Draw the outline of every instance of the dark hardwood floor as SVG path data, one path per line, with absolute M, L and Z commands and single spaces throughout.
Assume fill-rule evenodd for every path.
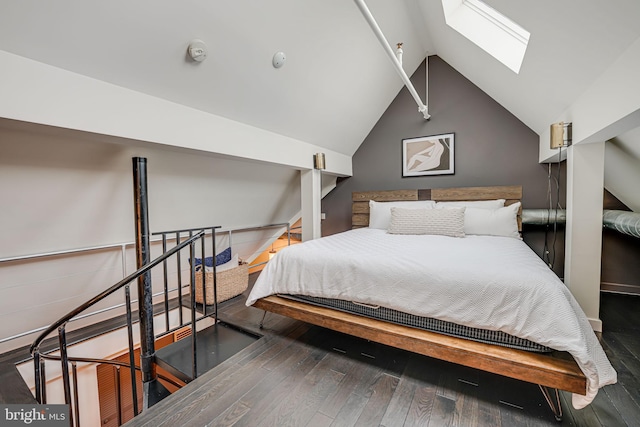
M 569 393 L 561 393 L 564 416 L 562 422 L 556 422 L 537 386 L 387 347 L 271 314 L 267 314 L 264 330 L 258 330 L 263 311 L 245 307 L 243 296 L 224 303 L 221 310 L 221 319 L 264 334 L 260 339 L 149 410 L 129 422 L 127 426 L 441 426 L 639 426 L 640 420 L 640 297 L 605 294 L 602 298 L 602 317 L 606 329 L 602 336 L 603 345 L 618 373 L 618 384 L 602 388 L 592 405 L 579 411 L 572 408 Z

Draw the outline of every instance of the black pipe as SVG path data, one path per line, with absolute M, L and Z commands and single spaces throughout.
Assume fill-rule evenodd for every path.
M 78 384 L 78 380 L 77 363 L 74 361 L 71 362 L 72 367 L 73 387 L 73 405 L 75 417 L 76 422 L 75 427 L 80 427 L 79 401 Z
M 177 278 L 178 296 L 178 300 L 181 308 L 183 300 L 182 293 L 182 287 L 181 258 L 179 254 L 176 258 L 177 266 Z M 184 324 L 183 317 L 183 310 L 179 308 L 178 312 L 179 316 L 179 324 L 182 325 Z M 176 246 L 180 245 L 180 232 L 176 232 Z
M 36 351 L 33 355 L 34 367 L 34 375 L 35 397 L 38 403 L 42 404 L 46 404 L 46 382 L 45 363 L 45 359 L 41 357 L 40 351 Z
M 140 334 L 140 347 L 141 369 L 144 393 L 145 409 L 147 406 L 147 393 L 150 383 L 156 380 L 155 355 L 153 321 L 153 309 L 151 275 L 150 271 L 148 271 L 138 278 L 138 291 Z M 135 229 L 136 239 L 136 260 L 138 269 L 150 262 L 150 239 L 148 209 L 147 176 L 147 163 L 146 158 L 133 157 Z
M 196 275 L 195 268 L 195 262 L 191 262 L 190 269 L 190 296 L 191 304 L 190 302 L 191 316 L 191 333 L 192 367 L 192 379 L 197 379 L 197 352 L 196 329 L 196 313 L 195 311 L 196 307 L 195 294 L 196 290 L 195 279 Z M 190 259 L 194 261 L 195 249 L 195 242 L 190 242 Z M 204 259 L 203 261 L 203 270 L 204 268 Z M 192 233 L 190 232 L 190 238 Z
M 45 363 L 45 359 L 43 358 L 38 358 L 40 359 L 41 383 L 41 398 L 40 403 L 43 404 L 47 404 L 47 387 L 46 378 Z
M 127 327 L 128 341 L 130 374 L 131 386 L 133 401 L 133 417 L 137 416 L 139 412 L 138 406 L 137 389 L 135 357 L 134 353 L 135 353 L 133 337 L 132 314 L 131 305 L 130 286 L 126 284 L 125 289 L 126 311 Z
M 163 263 L 164 290 L 164 299 L 165 321 L 165 326 L 166 330 L 170 330 L 169 301 L 168 273 L 167 260 L 164 260 Z M 162 233 L 162 240 L 163 254 L 167 252 L 167 235 Z
M 122 408 L 121 387 L 120 367 L 115 365 L 115 370 L 116 374 L 115 376 L 116 388 L 116 400 L 117 422 L 117 427 L 122 425 Z M 133 400 L 136 400 L 135 395 Z M 138 414 L 134 414 L 135 417 Z
M 216 227 L 212 227 L 212 243 L 213 265 L 213 283 L 214 313 L 214 319 L 217 324 L 219 320 L 218 315 L 218 305 L 217 282 L 216 259 Z M 231 247 L 231 235 L 228 240 Z
M 65 404 L 69 405 L 69 408 L 71 408 L 72 403 L 71 394 L 71 387 L 69 371 L 69 365 L 67 348 L 66 335 L 65 327 L 63 326 L 58 329 L 58 333 L 62 374 L 63 385 L 64 395 Z M 70 426 L 74 426 L 73 415 L 70 409 L 69 417 L 70 418 L 69 422 Z
M 33 355 L 34 366 L 35 396 L 36 400 L 40 403 L 44 403 L 42 399 L 41 383 L 42 385 L 41 374 L 40 353 L 36 351 Z
M 200 241 L 201 245 L 201 257 L 202 261 L 201 268 L 201 277 L 202 281 L 201 286 L 203 306 L 203 316 L 207 316 L 207 309 L 206 286 L 207 288 L 206 279 L 206 273 L 205 250 L 205 242 L 207 236 L 203 235 Z M 213 267 L 215 272 L 215 251 L 213 254 Z M 215 235 L 211 236 L 215 239 Z

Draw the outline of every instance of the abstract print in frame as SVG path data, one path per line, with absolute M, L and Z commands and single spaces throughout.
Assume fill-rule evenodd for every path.
M 429 175 L 454 174 L 454 133 L 443 134 L 423 137 L 408 138 L 402 140 L 402 177 L 423 176 Z

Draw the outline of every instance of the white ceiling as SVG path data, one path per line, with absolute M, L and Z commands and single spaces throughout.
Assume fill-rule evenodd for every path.
M 321 146 L 348 155 L 352 155 L 403 85 L 353 1 L 344 0 L 303 1 L 297 0 L 257 1 L 129 1 L 89 2 L 81 0 L 61 0 L 54 2 L 28 1 L 4 2 L 0 5 L 0 49 L 65 69 Z M 428 40 L 421 38 L 410 23 L 411 15 L 401 3 L 378 0 L 369 0 L 369 6 L 391 42 L 405 42 L 405 68 L 410 75 L 424 58 Z M 209 48 L 208 58 L 203 63 L 195 63 L 186 57 L 187 46 L 194 37 L 203 40 Z M 272 58 L 277 51 L 286 52 L 288 62 L 280 69 L 273 69 Z
M 636 0 L 585 1 L 581 0 L 541 0 L 537 1 L 505 0 L 483 0 L 488 4 L 516 22 L 532 34 L 519 75 L 515 73 L 494 59 L 467 39 L 446 25 L 442 17 L 442 6 L 440 0 L 418 0 L 424 13 L 424 19 L 432 34 L 438 55 L 505 107 L 536 132 L 540 133 L 556 120 L 560 115 L 624 50 L 640 36 L 640 3 Z
M 81 0 L 58 0 L 54 2 L 25 0 L 0 4 L 0 49 L 78 73 L 256 126 L 346 154 L 353 154 L 403 84 L 352 0 L 303 1 L 297 0 L 247 1 L 131 1 L 89 2 Z M 520 74 L 514 73 L 444 23 L 442 4 L 439 0 L 366 1 L 390 43 L 404 42 L 404 65 L 410 75 L 428 53 L 440 56 L 537 132 L 547 127 L 640 35 L 640 3 L 636 0 L 589 0 L 539 1 L 485 0 L 490 5 L 531 32 L 531 38 Z M 202 39 L 209 46 L 209 56 L 203 64 L 190 61 L 186 54 L 187 44 L 194 38 Z M 270 61 L 277 50 L 287 53 L 287 64 L 276 71 Z
M 0 48 L 5 51 L 294 138 L 352 156 L 403 85 L 368 26 L 352 0 L 184 1 L 153 0 L 94 2 L 83 0 L 58 0 L 54 2 L 25 0 L 0 3 Z M 512 71 L 445 24 L 440 0 L 367 0 L 368 5 L 390 43 L 404 42 L 404 68 L 410 76 L 426 55 L 437 54 L 538 133 L 548 128 L 624 50 L 640 37 L 640 1 L 636 0 L 484 0 L 532 34 L 519 75 Z M 196 63 L 187 58 L 186 49 L 191 39 L 203 39 L 210 51 L 206 62 Z M 275 52 L 284 50 L 288 60 L 282 69 L 274 69 L 270 63 Z

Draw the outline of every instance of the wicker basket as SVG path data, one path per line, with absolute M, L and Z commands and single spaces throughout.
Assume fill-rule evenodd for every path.
M 217 299 L 218 303 L 224 301 L 241 294 L 248 288 L 248 263 L 243 263 L 234 268 L 216 273 L 217 291 Z M 213 272 L 205 273 L 206 279 L 206 301 L 209 306 L 214 303 L 213 279 Z M 202 274 L 200 271 L 196 271 L 195 290 L 195 299 L 197 303 L 203 303 Z

